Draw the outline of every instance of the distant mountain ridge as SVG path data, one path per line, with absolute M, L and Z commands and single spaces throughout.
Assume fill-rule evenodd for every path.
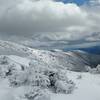
M 31 48 L 29 48 L 29 47 L 14 43 L 6 41 L 0 41 L 0 55 L 16 55 L 21 57 L 25 56 L 25 57 L 34 61 L 35 60 L 37 60 L 37 62 L 41 62 L 44 66 L 45 67 L 49 67 L 54 68 L 54 67 L 58 68 L 62 68 L 76 71 L 86 71 L 86 68 L 85 68 L 87 65 L 93 67 L 94 67 L 98 64 L 100 63 L 100 55 L 96 55 L 90 54 L 86 52 L 80 50 L 76 50 L 64 52 L 60 50 L 56 50 L 52 51 L 48 50 L 42 50 Z
M 79 49 L 89 53 L 95 54 L 99 54 L 100 56 L 100 46 L 91 46 L 93 47 L 83 48 L 79 48 Z

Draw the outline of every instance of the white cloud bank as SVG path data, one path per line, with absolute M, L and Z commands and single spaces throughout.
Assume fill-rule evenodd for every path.
M 51 39 L 56 40 L 64 40 L 62 39 L 69 40 L 75 40 L 83 38 L 90 35 L 95 32 L 100 32 L 100 16 L 99 9 L 94 10 L 90 10 L 94 8 L 84 7 L 80 7 L 73 3 L 65 4 L 64 4 L 60 2 L 55 2 L 51 0 L 0 0 L 0 29 L 1 35 L 5 33 L 5 35 L 13 35 L 11 34 L 18 35 L 22 35 L 27 36 L 37 34 L 44 34 Z
M 97 6 L 99 6 L 100 4 L 100 0 L 89 0 L 90 5 Z

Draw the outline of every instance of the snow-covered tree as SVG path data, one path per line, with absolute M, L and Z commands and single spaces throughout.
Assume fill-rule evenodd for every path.
M 40 73 L 35 73 L 28 75 L 28 83 L 33 86 L 38 86 L 46 88 L 50 85 L 50 82 L 49 77 Z
M 5 56 L 1 56 L 0 59 L 0 63 L 1 65 L 8 64 L 8 58 Z
M 72 92 L 74 88 L 75 87 L 73 83 L 63 81 L 59 80 L 57 80 L 55 84 L 55 89 L 56 93 L 61 93 L 59 92 L 63 93 L 67 93 L 67 94 Z
M 96 68 L 97 68 L 98 73 L 100 73 L 100 64 L 98 64 Z
M 90 73 L 95 74 L 100 74 L 100 65 L 98 64 L 97 66 L 93 68 L 89 67 L 88 70 Z
M 26 72 L 20 71 L 13 73 L 13 75 L 9 76 L 9 81 L 11 86 L 18 86 L 23 85 L 27 83 L 28 76 L 27 76 Z
M 39 88 L 40 87 L 32 87 L 28 88 L 28 89 L 24 95 L 24 98 L 28 100 L 50 100 L 50 96 L 48 92 L 48 90 Z
M 71 93 L 73 90 L 75 86 L 74 82 L 73 82 L 67 78 L 67 77 L 64 71 L 58 70 L 50 70 L 50 73 L 49 70 L 47 72 L 46 70 L 46 74 L 49 76 L 50 82 L 50 87 L 55 88 L 53 89 L 56 93 L 60 92 L 65 93 Z
M 75 86 L 74 82 L 73 82 L 67 78 L 66 74 L 65 74 L 66 72 L 65 71 L 61 69 L 62 70 L 55 69 L 57 68 L 52 69 L 50 68 L 46 68 L 46 65 L 44 69 L 43 66 L 41 68 L 41 63 L 38 67 L 36 63 L 36 66 L 35 67 L 34 63 L 32 64 L 28 67 L 26 68 L 25 66 L 25 69 L 20 71 L 15 70 L 14 73 L 9 76 L 9 81 L 11 86 L 18 86 L 27 85 L 33 87 L 33 88 L 38 87 L 42 89 L 48 89 L 52 88 L 53 91 L 57 93 L 60 92 L 64 93 L 68 93 L 72 92 Z M 12 66 L 11 68 L 13 68 Z

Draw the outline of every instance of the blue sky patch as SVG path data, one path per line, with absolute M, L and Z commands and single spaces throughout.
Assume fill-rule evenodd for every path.
M 56 0 L 64 3 L 76 3 L 78 5 L 88 4 L 89 2 L 89 0 Z

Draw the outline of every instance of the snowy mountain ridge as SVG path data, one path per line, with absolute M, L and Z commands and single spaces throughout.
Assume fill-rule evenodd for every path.
M 65 52 L 58 50 L 51 51 L 45 50 L 41 50 L 30 48 L 25 46 L 10 42 L 6 41 L 0 41 L 0 46 L 1 46 L 0 50 L 2 55 L 5 55 L 10 53 L 10 55 L 15 55 L 24 57 L 23 56 L 23 55 L 28 58 L 32 60 L 37 59 L 39 61 L 43 62 L 43 63 L 48 65 L 49 66 L 61 68 L 65 68 L 66 69 L 79 71 L 81 70 L 85 71 L 85 66 L 88 65 L 92 65 L 90 61 L 91 60 L 95 57 L 96 58 L 97 58 L 94 62 L 94 63 L 98 63 L 100 60 L 98 55 L 95 55 L 89 54 L 85 52 L 78 50 L 71 51 Z
M 89 53 L 78 50 L 68 51 L 69 52 L 64 52 L 61 50 L 52 50 L 50 51 L 46 50 L 42 50 L 31 48 L 15 43 L 10 42 L 8 41 L 4 41 L 0 40 L 0 91 L 0 100 L 32 100 L 31 98 L 35 98 L 33 100 L 67 100 L 65 99 L 74 100 L 95 100 L 94 96 L 95 97 L 97 97 L 97 100 L 100 98 L 98 94 L 100 91 L 99 83 L 100 83 L 99 77 L 100 77 L 99 72 L 100 74 L 100 66 L 91 70 L 91 71 L 96 73 L 96 75 L 91 74 L 88 72 L 84 72 L 88 70 L 87 69 L 86 67 L 95 67 L 94 64 L 99 64 L 100 60 L 100 56 L 98 55 L 89 54 Z M 56 94 L 58 93 L 65 93 L 63 94 Z M 85 90 L 87 89 L 88 91 Z

